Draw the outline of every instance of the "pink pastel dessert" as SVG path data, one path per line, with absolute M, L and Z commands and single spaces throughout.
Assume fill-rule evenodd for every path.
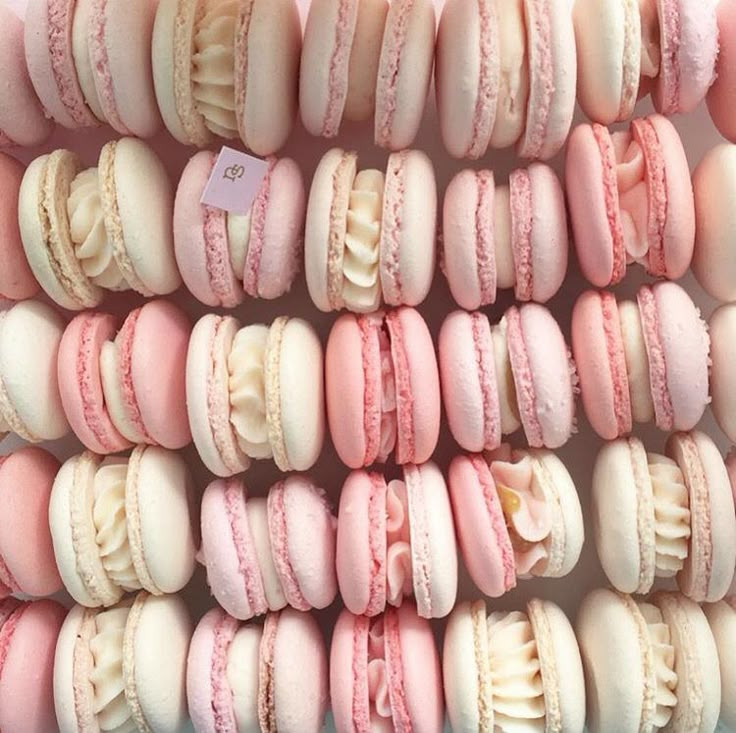
M 736 119 L 734 119 L 733 110 L 736 105 L 736 35 L 732 32 L 736 24 L 736 0 L 721 0 L 717 7 L 717 20 L 719 32 L 719 42 L 720 46 L 716 66 L 716 78 L 708 93 L 707 100 L 708 108 L 713 121 L 723 136 L 731 142 L 736 142 Z

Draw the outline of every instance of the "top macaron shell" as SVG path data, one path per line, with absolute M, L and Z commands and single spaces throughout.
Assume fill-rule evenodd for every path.
M 719 41 L 720 47 L 716 67 L 716 78 L 707 95 L 707 105 L 712 119 L 723 136 L 732 142 L 736 142 L 736 121 L 732 112 L 736 105 L 736 37 L 731 31 L 736 24 L 736 0 L 721 0 L 717 7 L 717 19 L 719 31 Z

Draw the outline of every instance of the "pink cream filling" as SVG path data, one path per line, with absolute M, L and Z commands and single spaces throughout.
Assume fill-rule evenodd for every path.
M 411 540 L 409 521 L 407 488 L 403 481 L 395 480 L 388 483 L 386 498 L 386 523 L 387 545 L 386 577 L 387 597 L 388 602 L 395 606 L 400 606 L 405 595 L 411 595 L 413 590 L 412 579 L 412 556 L 410 544 Z
M 497 278 L 494 248 L 494 195 L 495 185 L 493 173 L 489 171 L 480 171 L 475 174 L 478 193 L 478 200 L 475 213 L 476 253 L 477 269 L 481 295 L 481 304 L 486 305 L 492 304 L 496 301 Z
M 483 414 L 484 447 L 489 450 L 496 448 L 501 442 L 501 424 L 499 398 L 495 370 L 495 366 L 490 329 L 487 318 L 484 314 L 477 312 L 471 314 L 472 330 L 480 385 L 482 394 Z
M 221 616 L 214 628 L 214 640 L 210 674 L 211 688 L 211 700 L 214 723 L 214 728 L 217 733 L 234 732 L 238 730 L 233 705 L 233 694 L 227 678 L 228 655 L 232 643 L 239 628 L 239 622 L 222 611 Z
M 534 98 L 536 99 L 535 110 L 536 114 L 532 120 L 533 128 L 527 135 L 529 146 L 527 157 L 538 157 L 546 138 L 555 87 L 553 71 L 554 66 L 551 21 L 552 10 L 548 0 L 532 0 L 526 5 L 532 9 L 534 29 L 527 29 L 527 39 L 536 39 L 532 53 L 535 60 L 532 75 L 532 86 L 529 99 L 529 110 L 531 111 Z M 525 16 L 529 23 L 529 9 Z
M 0 680 L 2 680 L 2 676 L 11 641 L 17 626 L 28 605 L 19 603 L 5 618 L 0 625 Z
M 621 326 L 618 313 L 618 307 L 614 295 L 604 290 L 601 294 L 601 304 L 604 332 L 608 355 L 608 362 L 610 366 L 613 391 L 614 411 L 618 434 L 623 435 L 629 432 L 632 426 L 632 418 L 627 369 L 621 334 Z
M 251 209 L 251 220 L 250 235 L 243 278 L 243 288 L 248 295 L 255 298 L 259 297 L 258 280 L 264 244 L 267 205 L 270 194 L 272 173 L 277 161 L 272 157 L 269 161 L 268 170 Z
M 510 174 L 510 202 L 512 218 L 512 250 L 516 277 L 515 290 L 516 298 L 521 301 L 530 301 L 533 296 L 532 229 L 533 203 L 530 175 L 526 169 L 517 169 Z
M 389 333 L 395 391 L 397 435 L 396 444 L 396 463 L 403 464 L 413 461 L 416 452 L 415 439 L 414 409 L 409 360 L 405 347 L 405 341 L 400 317 L 398 310 L 387 313 L 385 321 Z
M 351 0 L 341 0 L 338 12 L 337 24 L 335 30 L 335 47 L 330 62 L 328 82 L 328 100 L 327 109 L 321 135 L 325 137 L 334 137 L 338 132 L 341 120 L 342 109 L 345 101 L 345 95 L 337 92 L 343 87 L 340 78 L 341 72 L 348 67 L 351 50 L 351 44 L 348 38 L 349 11 L 352 4 Z
M 0 598 L 8 594 L 13 593 L 20 592 L 20 588 L 7 565 L 2 557 L 0 557 Z

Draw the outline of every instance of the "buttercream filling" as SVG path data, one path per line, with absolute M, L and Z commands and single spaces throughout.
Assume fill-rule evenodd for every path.
M 659 75 L 661 59 L 661 35 L 658 8 L 658 3 L 651 0 L 638 0 L 641 23 L 641 64 L 640 73 L 642 77 L 653 79 Z
M 545 733 L 545 701 L 538 649 L 532 626 L 527 615 L 521 611 L 507 612 L 497 612 L 490 614 L 487 620 L 489 660 L 491 671 L 492 706 L 494 713 L 494 729 L 512 733 L 532 732 Z
M 413 587 L 412 580 L 412 562 L 407 489 L 405 483 L 399 480 L 393 480 L 388 483 L 386 495 L 386 532 L 387 536 L 386 587 L 386 593 L 388 602 L 396 606 L 400 606 L 404 595 L 411 595 Z
M 120 270 L 114 257 L 112 244 L 108 237 L 104 219 L 104 213 L 101 200 L 98 169 L 92 168 L 82 171 L 72 180 L 67 205 L 67 211 L 72 241 L 75 249 L 75 254 L 86 276 L 99 286 L 111 290 L 127 290 L 129 286 Z
M 639 603 L 638 607 L 646 623 L 647 632 L 652 656 L 653 668 L 652 672 L 655 710 L 653 723 L 655 729 L 663 728 L 670 722 L 677 699 L 675 692 L 677 687 L 678 679 L 675 669 L 675 650 L 672 644 L 669 626 L 665 623 L 661 611 L 654 605 L 647 603 Z
M 618 116 L 618 120 L 626 120 L 632 116 L 636 104 L 639 87 L 639 76 L 641 72 L 641 61 L 643 57 L 643 45 L 641 41 L 641 29 L 638 22 L 640 16 L 638 0 L 624 0 L 622 7 L 624 14 L 624 47 L 621 86 L 621 97 Z
M 194 37 L 194 52 L 192 56 L 192 93 L 197 109 L 204 119 L 206 127 L 217 136 L 233 139 L 239 135 L 235 107 L 235 36 L 241 2 L 237 0 L 204 0 L 204 15 L 196 26 Z
M 392 708 L 389 689 L 386 654 L 384 621 L 379 616 L 377 620 L 370 622 L 368 637 L 368 664 L 367 668 L 370 720 L 370 731 L 378 733 L 388 733 L 394 730 L 392 719 Z
M 690 523 L 689 496 L 682 472 L 676 462 L 662 455 L 648 454 L 647 458 L 652 487 L 655 517 L 656 574 L 661 577 L 671 577 L 681 570 L 688 555 L 689 539 L 691 534 Z
M 516 431 L 521 425 L 516 394 L 516 390 L 511 363 L 511 359 L 508 346 L 507 334 L 508 324 L 505 316 L 499 323 L 491 326 L 491 332 L 493 344 L 495 368 L 499 398 L 502 434 L 507 435 Z
M 625 359 L 631 410 L 634 420 L 640 423 L 648 423 L 654 418 L 654 412 L 648 361 L 646 355 L 646 348 L 641 320 L 638 307 L 633 301 L 621 301 L 618 305 L 618 312 Z
M 103 568 L 111 581 L 116 585 L 128 591 L 138 590 L 142 587 L 136 573 L 129 543 L 126 512 L 126 485 L 128 470 L 128 459 L 108 458 L 98 467 L 94 480 L 94 493 L 93 518 L 96 534 L 95 538 Z
M 106 733 L 132 733 L 137 727 L 126 699 L 123 665 L 125 629 L 131 605 L 127 603 L 108 610 L 100 611 L 95 617 L 95 632 L 90 641 L 90 649 L 93 661 L 93 667 L 89 676 L 93 691 L 93 707 L 100 730 Z
M 228 359 L 230 414 L 230 421 L 235 431 L 239 447 L 247 455 L 255 459 L 269 458 L 273 455 L 269 435 L 266 401 L 265 374 L 265 362 L 269 328 L 263 325 L 252 325 L 239 330 L 234 338 Z
M 379 273 L 379 261 L 382 211 L 383 207 L 384 175 L 378 170 L 365 170 L 358 173 L 354 180 L 349 200 L 349 208 L 347 214 L 347 226 L 343 264 L 343 284 L 342 297 L 347 306 L 355 312 L 372 312 L 379 306 L 381 295 L 381 287 Z
M 243 626 L 237 630 L 229 646 L 225 674 L 225 679 L 231 693 L 231 700 L 227 701 L 233 710 L 237 732 L 244 733 L 251 731 L 259 731 L 257 704 L 258 694 L 258 665 L 260 642 L 260 634 L 256 634 L 252 627 Z
M 398 425 L 396 387 L 396 380 L 389 336 L 385 329 L 381 328 L 378 332 L 380 356 L 381 380 L 381 409 L 380 442 L 377 460 L 384 464 L 393 451 L 396 444 Z
M 514 287 L 516 280 L 516 275 L 512 243 L 513 222 L 512 218 L 510 185 L 496 185 L 493 197 L 494 201 L 493 246 L 495 259 L 496 277 L 496 286 L 500 289 L 508 289 Z
M 226 218 L 226 223 L 230 264 L 235 275 L 239 280 L 243 281 L 251 236 L 252 208 L 248 213 L 243 215 L 232 213 L 227 213 Z

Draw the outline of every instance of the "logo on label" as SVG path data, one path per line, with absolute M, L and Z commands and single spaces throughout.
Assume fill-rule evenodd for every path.
M 218 208 L 228 212 L 243 215 L 248 213 L 261 187 L 269 169 L 269 162 L 225 146 L 221 150 L 216 160 L 200 200 L 202 204 Z
M 245 167 L 239 164 L 235 164 L 226 168 L 223 174 L 224 178 L 233 182 L 237 181 L 238 179 L 242 178 L 245 173 Z

